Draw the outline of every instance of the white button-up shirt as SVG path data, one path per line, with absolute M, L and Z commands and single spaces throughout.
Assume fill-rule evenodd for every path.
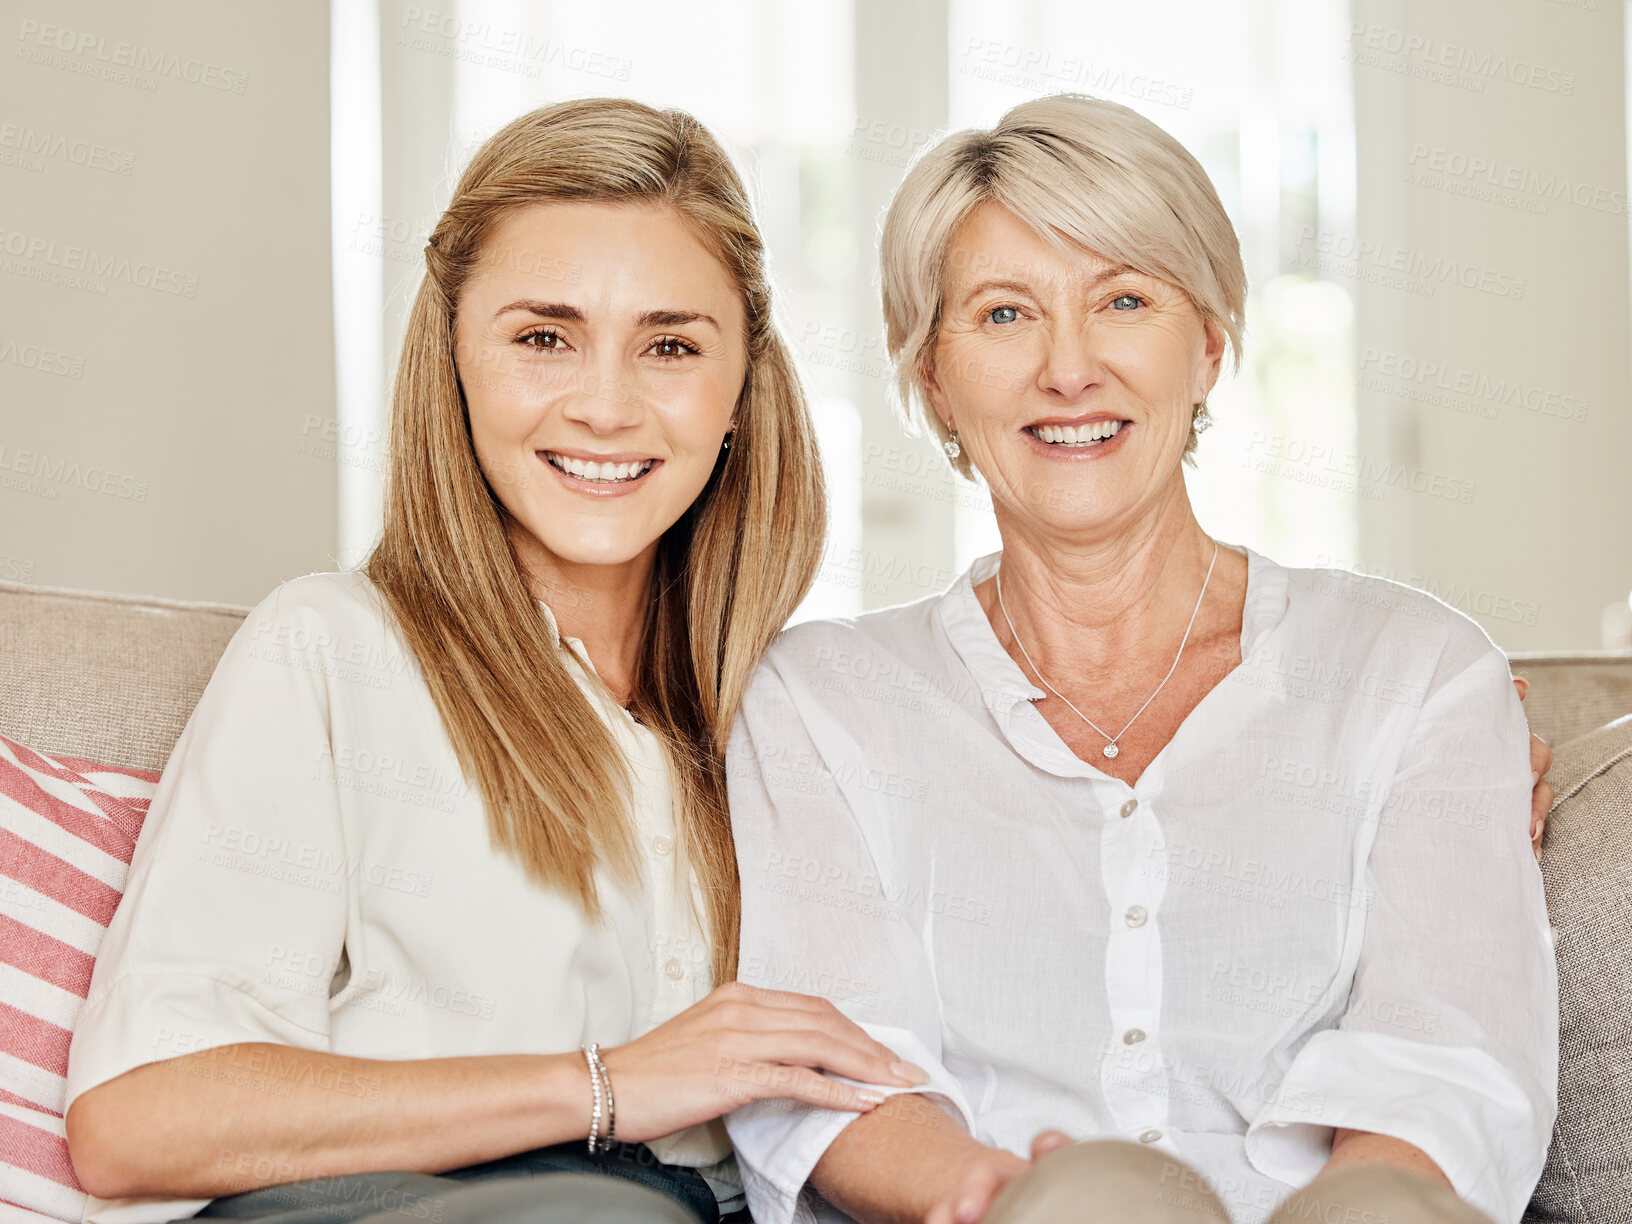
M 509 855 L 492 847 L 481 793 L 465 778 L 423 676 L 366 575 L 316 574 L 285 584 L 254 609 L 231 641 L 171 757 L 135 849 L 126 891 L 97 957 L 88 997 L 75 1026 L 67 1078 L 67 1099 L 142 1064 L 227 1044 L 268 1042 L 364 1058 L 405 1059 L 576 1051 L 583 1042 L 617 1045 L 649 1031 L 709 993 L 710 966 L 695 888 L 679 886 L 671 777 L 665 750 L 597 681 L 579 640 L 559 638 L 562 660 L 614 736 L 632 771 L 634 827 L 643 873 L 635 890 L 600 872 L 604 921 L 589 922 L 573 897 L 535 884 Z M 717 1121 L 650 1144 L 664 1161 L 705 1168 L 718 1196 L 730 1199 L 735 1175 L 723 1126 Z M 209 1200 L 93 1200 L 87 1218 L 140 1224 L 194 1214 Z M 263 1068 L 245 1061 L 220 1073 L 271 1086 Z M 333 1083 L 336 1093 L 367 1094 L 370 1082 Z
M 1074 756 L 1031 703 L 1043 696 L 1001 647 L 972 590 L 999 562 L 989 555 L 942 595 L 849 620 L 805 623 L 780 637 L 750 684 L 727 767 L 744 900 L 741 977 L 757 986 L 822 993 L 933 1078 L 928 1088 L 980 1141 L 1024 1155 L 1040 1129 L 1151 1144 L 1195 1164 L 1239 1221 L 1257 1221 L 1323 1166 L 1335 1127 L 1383 1132 L 1422 1147 L 1465 1197 L 1500 1221 L 1518 1221 L 1542 1166 L 1556 1108 L 1556 983 L 1541 881 L 1527 838 L 1530 780 L 1526 724 L 1503 656 L 1473 622 L 1421 592 L 1339 572 L 1285 569 L 1250 551 L 1239 666 L 1204 697 L 1133 786 Z M 751 1205 L 760 1224 L 840 1216 L 802 1184 L 851 1114 L 760 1102 L 728 1119 Z

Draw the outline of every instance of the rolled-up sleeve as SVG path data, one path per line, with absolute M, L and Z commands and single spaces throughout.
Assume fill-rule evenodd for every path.
M 1503 656 L 1469 625 L 1472 659 L 1427 694 L 1381 810 L 1364 873 L 1364 938 L 1346 1012 L 1337 1027 L 1315 1033 L 1294 1056 L 1275 1100 L 1252 1120 L 1246 1139 L 1247 1156 L 1260 1171 L 1290 1184 L 1308 1183 L 1327 1158 L 1332 1127 L 1380 1133 L 1412 1143 L 1434 1160 L 1460 1195 L 1498 1221 L 1519 1222 L 1544 1161 L 1556 1109 L 1557 1027 L 1556 976 L 1541 878 L 1528 841 L 1529 796 L 1528 731 Z M 1320 1126 L 1310 1124 L 1309 1101 L 1319 1101 Z
M 742 886 L 742 929 L 738 979 L 758 987 L 823 996 L 899 1056 L 924 1068 L 932 1082 L 915 1090 L 878 1085 L 883 1093 L 918 1092 L 938 1101 L 969 1130 L 974 1114 L 961 1086 L 943 1065 L 938 1000 L 920 914 L 890 900 L 911 894 L 904 882 L 923 848 L 900 842 L 903 821 L 889 819 L 890 804 L 907 801 L 870 785 L 862 747 L 814 698 L 796 652 L 774 648 L 752 680 L 733 731 L 727 761 L 730 807 Z M 727 1118 L 753 1215 L 762 1224 L 779 1224 L 801 1217 L 799 1195 L 820 1157 L 857 1114 L 765 1100 L 740 1108 Z
M 318 1050 L 328 1048 L 330 980 L 341 959 L 348 919 L 349 877 L 329 735 L 329 698 L 323 650 L 331 631 L 321 611 L 299 597 L 296 584 L 288 584 L 254 609 L 228 645 L 165 770 L 134 852 L 126 889 L 97 957 L 88 996 L 75 1025 L 67 1076 L 67 1101 L 138 1066 L 222 1045 L 267 1041 Z M 259 1068 L 221 1069 L 252 1084 Z

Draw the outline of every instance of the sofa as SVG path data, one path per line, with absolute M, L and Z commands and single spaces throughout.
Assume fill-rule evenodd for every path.
M 1559 963 L 1561 1024 L 1560 1110 L 1547 1165 L 1524 1220 L 1532 1222 L 1632 1223 L 1632 658 L 1632 654 L 1514 655 L 1512 668 L 1532 685 L 1525 705 L 1534 731 L 1556 747 L 1552 779 L 1557 795 L 1544 842 L 1543 868 Z M 107 595 L 0 583 L 0 734 L 39 752 L 139 770 L 160 771 L 223 649 L 248 610 L 233 606 Z M 0 1222 L 59 1218 L 18 1207 L 0 1179 Z

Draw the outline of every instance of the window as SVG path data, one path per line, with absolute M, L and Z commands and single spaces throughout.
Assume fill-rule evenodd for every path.
M 1354 444 L 1352 299 L 1348 286 L 1321 275 L 1313 257 L 1322 236 L 1352 230 L 1354 188 L 1351 98 L 1343 58 L 1344 0 L 1175 0 L 1157 7 L 1035 0 L 994 5 L 965 0 L 915 6 L 910 27 L 896 10 L 778 0 L 702 0 L 681 10 L 501 0 L 463 0 L 444 11 L 387 4 L 377 18 L 384 114 L 383 169 L 338 154 L 345 125 L 336 96 L 336 283 L 365 281 L 363 292 L 337 293 L 341 336 L 384 318 L 383 361 L 393 360 L 420 247 L 466 155 L 492 131 L 524 110 L 567 98 L 614 94 L 691 111 L 733 149 L 750 178 L 770 248 L 783 323 L 811 392 L 830 488 L 831 530 L 818 582 L 798 617 L 844 615 L 936 591 L 997 540 L 985 492 L 958 483 L 926 439 L 904 437 L 891 417 L 876 303 L 876 235 L 880 209 L 915 151 L 941 129 L 992 124 L 1010 105 L 1045 92 L 1080 91 L 1126 103 L 1164 125 L 1203 161 L 1240 233 L 1251 287 L 1245 364 L 1211 398 L 1217 426 L 1204 440 L 1190 486 L 1204 525 L 1227 540 L 1249 543 L 1293 565 L 1353 557 L 1357 498 L 1340 471 Z M 356 558 L 377 529 L 379 462 L 342 463 L 348 559 Z M 383 436 L 385 380 L 342 383 L 348 432 L 366 449 Z M 343 11 L 372 8 L 360 0 L 336 0 L 337 49 Z M 359 216 L 374 240 L 358 248 Z

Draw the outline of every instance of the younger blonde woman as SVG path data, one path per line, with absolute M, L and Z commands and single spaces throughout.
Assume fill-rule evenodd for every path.
M 772 1097 L 865 1111 L 881 1098 L 819 1072 L 882 1085 L 923 1079 L 822 1000 L 733 985 L 739 903 L 722 768 L 724 738 L 754 662 L 809 586 L 823 535 L 823 489 L 805 400 L 771 314 L 762 243 L 741 184 L 716 140 L 685 114 L 603 99 L 562 104 L 518 118 L 476 154 L 431 236 L 393 392 L 392 465 L 383 538 L 362 571 L 312 575 L 283 585 L 252 612 L 228 649 L 167 766 L 76 1029 L 68 1078 L 70 1151 L 99 1218 L 137 1224 L 198 1214 L 308 1224 L 374 1217 L 432 1220 L 712 1220 L 741 1202 L 720 1116 L 744 1100 Z

